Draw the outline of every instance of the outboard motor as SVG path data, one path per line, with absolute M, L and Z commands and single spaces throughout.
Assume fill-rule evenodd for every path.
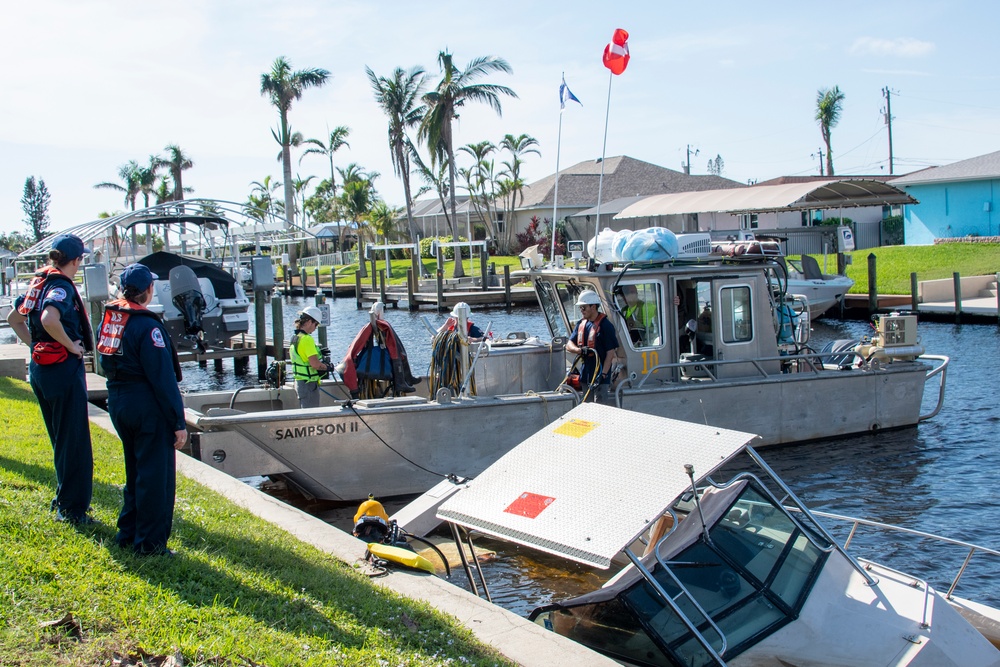
M 196 275 L 189 266 L 180 265 L 170 269 L 169 278 L 173 305 L 180 311 L 184 321 L 184 327 L 185 335 L 181 338 L 200 351 L 204 351 L 204 345 L 198 335 L 203 331 L 202 318 L 206 310 L 206 302 Z

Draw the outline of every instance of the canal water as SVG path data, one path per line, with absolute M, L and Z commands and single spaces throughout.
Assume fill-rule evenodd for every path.
M 995 500 L 1000 474 L 1000 402 L 996 377 L 1000 362 L 1000 329 L 995 325 L 920 323 L 919 334 L 927 353 L 950 356 L 944 407 L 937 416 L 916 428 L 763 450 L 765 460 L 811 508 L 912 528 L 999 549 L 1000 506 Z M 550 600 L 586 592 L 600 585 L 610 573 L 573 566 L 530 550 L 504 547 L 493 561 L 484 566 L 494 601 L 522 615 Z M 861 530 L 852 543 L 853 552 L 929 580 L 931 584 L 946 591 L 967 552 L 959 547 L 943 547 L 902 535 L 888 535 Z M 429 336 L 422 318 L 437 327 L 445 316 L 426 310 L 417 313 L 389 308 L 385 315 L 407 346 L 415 371 L 425 372 L 429 364 Z M 500 338 L 516 330 L 548 337 L 539 308 L 499 309 L 476 309 L 471 319 Z M 1000 606 L 1000 559 L 978 554 L 960 581 L 956 594 Z M 332 325 L 328 340 L 334 360 L 340 358 L 360 327 L 368 321 L 367 310 L 357 310 L 352 298 L 331 301 Z M 817 349 L 831 339 L 857 339 L 872 332 L 870 323 L 824 318 L 813 323 L 812 345 Z M 290 299 L 285 305 L 286 332 L 290 332 L 294 312 L 312 300 Z M 932 381 L 926 392 L 923 413 L 931 411 L 937 395 Z M 847 527 L 826 521 L 833 534 L 842 540 L 847 536 Z M 463 573 L 452 575 L 455 584 L 467 586 Z M 499 548 L 497 544 L 482 539 L 483 546 Z
M 950 356 L 944 407 L 937 416 L 916 428 L 763 450 L 765 460 L 811 508 L 898 525 L 999 549 L 1000 504 L 996 502 L 1000 464 L 998 429 L 1000 421 L 997 374 L 1000 363 L 1000 330 L 996 325 L 921 323 L 918 330 L 926 352 Z M 524 616 L 538 604 L 592 590 L 604 581 L 608 573 L 565 564 L 524 549 L 506 549 L 484 566 L 494 601 Z M 967 552 L 959 547 L 943 547 L 908 537 L 861 532 L 852 545 L 855 553 L 929 580 L 932 585 L 946 591 Z M 414 373 L 424 373 L 429 365 L 429 335 L 421 318 L 426 317 L 437 327 L 445 316 L 427 310 L 416 313 L 388 308 L 386 316 L 408 348 Z M 1000 604 L 1000 558 L 977 555 L 962 578 L 955 594 L 996 606 Z M 538 308 L 521 308 L 508 312 L 502 309 L 476 309 L 472 318 L 483 329 L 488 325 L 497 337 L 519 330 L 547 338 L 544 320 Z M 368 321 L 367 310 L 356 310 L 353 299 L 331 300 L 332 324 L 327 341 L 335 361 L 341 357 L 359 329 Z M 184 364 L 186 391 L 232 388 L 256 382 L 256 365 L 251 361 L 249 373 L 237 377 L 229 360 L 221 372 L 193 363 Z M 813 323 L 812 344 L 817 348 L 830 339 L 859 338 L 871 332 L 868 322 L 822 319 Z M 313 300 L 292 298 L 284 302 L 285 335 L 290 335 L 295 312 Z M 843 540 L 847 533 L 845 528 L 825 521 L 834 534 Z M 924 413 L 933 407 L 937 391 L 925 394 Z M 453 572 L 452 582 L 465 586 L 465 575 Z M 0 331 L 0 342 L 12 342 L 9 329 Z

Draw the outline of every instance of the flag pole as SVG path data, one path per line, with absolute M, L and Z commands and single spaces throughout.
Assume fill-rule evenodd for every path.
M 561 145 L 561 131 L 563 112 L 564 106 L 561 99 L 559 116 L 557 140 L 557 154 L 553 209 L 552 222 L 552 232 L 550 262 L 554 263 L 557 214 L 559 176 Z M 564 73 L 563 75 L 563 83 L 564 81 Z
M 604 179 L 606 146 L 608 130 L 608 122 L 609 118 L 611 89 L 613 77 L 613 72 L 609 71 L 609 79 L 606 115 L 601 161 L 601 172 L 599 182 L 599 187 L 594 241 L 595 245 L 595 256 L 597 248 L 597 240 L 600 222 L 600 215 L 602 199 L 603 177 Z

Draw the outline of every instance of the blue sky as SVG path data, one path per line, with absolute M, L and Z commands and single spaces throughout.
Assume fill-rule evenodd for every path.
M 375 186 L 388 202 L 402 206 L 402 188 L 390 166 L 385 121 L 374 102 L 363 69 L 368 64 L 378 75 L 420 64 L 436 79 L 438 51 L 448 47 L 461 67 L 475 56 L 494 55 L 508 59 L 515 73 L 490 79 L 514 88 L 520 99 L 504 99 L 502 119 L 485 106 L 467 106 L 456 129 L 456 145 L 527 133 L 541 142 L 542 157 L 529 156 L 523 171 L 529 183 L 555 171 L 560 73 L 584 106 L 570 105 L 564 114 L 561 167 L 601 156 L 609 78 L 600 56 L 615 27 L 628 29 L 632 59 L 627 71 L 612 81 L 607 156 L 623 154 L 679 170 L 688 144 L 700 152 L 691 159 L 693 173 L 705 173 L 708 158 L 722 155 L 726 176 L 738 181 L 817 172 L 821 136 L 813 117 L 817 89 L 838 85 L 846 95 L 841 123 L 832 131 L 836 173 L 888 173 L 888 149 L 881 89 L 891 88 L 896 174 L 1000 150 L 1000 63 L 995 29 L 1000 23 L 1000 4 L 976 2 L 675 2 L 505 2 L 501 3 L 310 0 L 176 0 L 170 3 L 73 0 L 38 0 L 5 7 L 6 38 L 1 41 L 0 109 L 0 231 L 24 230 L 20 198 L 26 176 L 43 177 L 52 195 L 52 230 L 62 229 L 123 208 L 120 194 L 91 186 L 116 179 L 117 167 L 132 159 L 141 161 L 177 142 L 196 162 L 184 177 L 196 196 L 244 201 L 251 181 L 282 177 L 271 129 L 277 114 L 259 92 L 260 75 L 282 54 L 297 68 L 324 67 L 333 75 L 326 87 L 307 91 L 290 112 L 292 127 L 307 137 L 325 137 L 328 126 L 349 125 L 351 149 L 337 154 L 338 166 L 353 162 L 382 174 Z M 329 167 L 322 157 L 306 157 L 296 171 L 302 176 L 325 174 Z

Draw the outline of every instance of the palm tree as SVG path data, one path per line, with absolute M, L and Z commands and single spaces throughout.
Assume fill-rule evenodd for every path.
M 424 182 L 425 186 L 422 191 L 433 190 L 437 195 L 448 226 L 451 230 L 453 238 L 457 238 L 452 220 L 449 215 L 446 201 L 449 195 L 448 182 L 445 176 L 446 165 L 444 160 L 431 160 L 431 164 L 436 164 L 436 171 L 423 160 L 414 146 L 408 142 L 408 151 L 416 172 Z
M 478 79 L 497 71 L 512 74 L 512 69 L 504 59 L 492 56 L 486 56 L 473 59 L 464 70 L 460 70 L 452 63 L 452 54 L 442 50 L 437 57 L 443 76 L 434 90 L 427 92 L 423 97 L 427 110 L 417 135 L 431 147 L 433 157 L 437 153 L 436 146 L 443 146 L 448 162 L 451 217 L 456 220 L 455 179 L 456 167 L 452 128 L 452 121 L 458 117 L 457 110 L 468 101 L 485 103 L 502 116 L 500 94 L 516 98 L 516 93 L 508 87 L 495 84 L 475 83 Z M 460 250 L 456 255 L 454 277 L 464 276 Z
M 293 188 L 296 195 L 296 213 L 301 212 L 305 213 L 304 203 L 306 198 L 305 195 L 305 191 L 311 181 L 317 177 L 310 175 L 304 179 L 297 175 L 296 176 L 293 183 Z
M 270 215 L 279 216 L 284 210 L 284 205 L 275 199 L 275 195 L 282 184 L 272 180 L 272 176 L 268 175 L 261 181 L 251 182 L 251 191 L 244 206 L 245 213 L 253 218 L 263 221 Z
M 473 158 L 473 166 L 467 169 L 460 169 L 459 172 L 465 182 L 464 186 L 469 194 L 471 203 L 486 228 L 488 235 L 492 238 L 497 237 L 493 222 L 495 217 L 491 210 L 491 204 L 495 203 L 496 193 L 496 184 L 495 161 L 488 157 L 496 151 L 496 146 L 489 141 L 483 141 L 475 144 L 471 144 L 461 147 L 459 151 L 467 154 Z
M 380 198 L 372 204 L 367 216 L 369 227 L 376 236 L 382 236 L 384 245 L 394 241 L 399 240 L 400 234 L 395 225 L 403 212 L 401 208 L 392 207 Z M 386 277 L 392 278 L 392 268 L 389 260 L 391 252 L 386 251 Z
M 403 181 L 408 228 L 411 242 L 416 243 L 417 235 L 412 213 L 412 197 L 410 183 L 410 170 L 409 153 L 407 149 L 407 130 L 419 126 L 426 108 L 418 103 L 424 87 L 425 73 L 421 67 L 415 67 L 407 72 L 400 68 L 396 68 L 390 77 L 379 77 L 367 66 L 366 71 L 374 93 L 375 100 L 388 118 L 388 140 L 394 172 Z
M 365 224 L 373 204 L 377 196 L 374 186 L 375 179 L 380 175 L 376 172 L 367 173 L 356 164 L 352 163 L 344 170 L 338 169 L 342 178 L 342 191 L 338 199 L 345 215 L 351 219 L 354 224 L 358 234 L 358 240 L 359 268 L 363 277 L 367 275 L 366 266 L 363 255 L 363 241 L 367 228 Z
M 327 156 L 330 164 L 330 186 L 334 194 L 336 194 L 334 163 L 334 154 L 342 147 L 351 147 L 347 141 L 350 132 L 350 128 L 346 126 L 338 126 L 329 132 L 329 139 L 326 143 L 319 139 L 305 139 L 302 143 L 314 145 L 316 148 L 308 148 L 300 155 L 299 164 L 306 155 L 314 154 Z
M 150 196 L 156 194 L 156 183 L 159 169 L 162 165 L 162 158 L 156 155 L 150 155 L 148 165 L 144 166 L 138 166 L 137 172 L 137 176 L 139 183 L 140 191 L 144 199 L 144 207 L 148 208 L 150 204 Z
M 516 137 L 510 134 L 506 134 L 500 143 L 500 148 L 509 152 L 511 156 L 510 161 L 503 161 L 508 177 L 503 184 L 508 204 L 505 208 L 504 223 L 505 238 L 501 246 L 506 250 L 512 239 L 514 227 L 513 212 L 519 204 L 518 199 L 523 200 L 523 189 L 525 184 L 520 175 L 520 169 L 523 164 L 522 156 L 532 153 L 540 155 L 538 140 L 524 133 Z
M 184 153 L 182 149 L 176 144 L 170 144 L 165 147 L 167 154 L 167 158 L 159 160 L 160 166 L 168 168 L 170 172 L 170 176 L 173 186 L 172 201 L 183 201 L 185 192 L 191 189 L 185 189 L 182 180 L 182 171 L 192 168 L 194 164 L 190 157 Z
M 96 189 L 109 189 L 117 191 L 124 194 L 124 202 L 133 212 L 136 207 L 136 200 L 141 189 L 139 173 L 142 168 L 136 161 L 132 160 L 127 163 L 119 167 L 118 173 L 119 177 L 124 185 L 112 182 L 103 182 L 92 186 Z
M 815 118 L 820 125 L 822 137 L 826 145 L 827 157 L 827 176 L 834 176 L 831 142 L 831 129 L 836 126 L 839 121 L 845 96 L 837 85 L 830 89 L 820 89 L 817 93 Z
M 288 121 L 288 113 L 293 101 L 300 99 L 304 90 L 311 87 L 319 87 L 327 81 L 329 73 L 326 69 L 316 68 L 293 71 L 287 60 L 282 55 L 274 61 L 271 71 L 261 75 L 260 95 L 268 97 L 279 113 L 279 132 L 271 132 L 282 148 L 282 157 L 285 207 L 284 207 L 288 228 L 294 227 L 294 194 L 291 170 L 291 147 L 293 134 Z M 297 266 L 294 246 L 289 246 L 289 252 L 292 275 L 297 272 Z

